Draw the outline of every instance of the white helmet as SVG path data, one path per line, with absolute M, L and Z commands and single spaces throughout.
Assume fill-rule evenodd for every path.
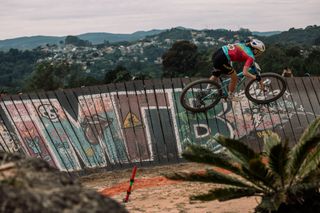
M 260 54 L 261 53 L 265 51 L 265 46 L 263 42 L 257 39 L 252 39 L 250 42 L 250 46 L 255 49 L 259 50 Z

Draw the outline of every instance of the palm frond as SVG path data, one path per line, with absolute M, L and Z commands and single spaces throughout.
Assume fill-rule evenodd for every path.
M 203 163 L 215 166 L 232 172 L 236 174 L 241 176 L 242 174 L 238 166 L 235 165 L 230 162 L 230 159 L 227 159 L 227 156 L 223 156 L 223 155 L 218 153 L 214 153 L 210 150 L 205 148 L 198 145 L 194 145 L 190 144 L 186 148 L 182 155 L 186 160 L 199 163 Z
M 310 182 L 308 183 L 315 182 L 319 182 L 320 178 L 320 169 L 314 169 L 316 170 L 312 170 L 307 174 L 302 177 L 300 178 L 302 178 L 301 181 L 303 183 Z M 320 168 L 320 165 L 317 167 Z
M 247 171 L 251 176 L 252 177 L 261 182 L 267 187 L 270 189 L 276 190 L 275 186 L 274 185 L 276 179 L 266 166 L 261 160 L 260 158 L 254 158 L 256 159 L 251 159 L 249 163 L 249 171 Z M 243 168 L 244 170 L 246 169 L 244 168 Z
M 293 195 L 306 191 L 314 189 L 312 190 L 318 190 L 320 186 L 320 182 L 318 181 L 314 182 L 307 183 L 305 182 L 294 185 L 291 186 L 288 191 L 291 194 L 295 194 Z
M 292 150 L 289 154 L 292 157 L 290 158 L 288 166 L 289 166 L 289 170 L 291 177 L 291 184 L 296 177 L 296 176 L 299 172 L 303 164 L 303 163 L 310 152 L 319 144 L 320 140 L 320 135 L 315 135 L 317 136 L 309 137 L 308 136 L 308 140 L 305 141 L 300 144 L 297 144 Z
M 299 140 L 299 143 L 297 144 L 302 144 L 308 140 L 312 137 L 316 135 L 320 127 L 320 117 L 316 118 L 308 127 L 309 128 L 306 128 Z
M 277 145 L 280 144 L 281 144 L 281 140 L 278 134 L 273 132 L 270 132 L 270 133 L 265 136 L 264 135 L 263 142 L 264 140 L 263 154 L 264 152 L 266 156 L 269 156 L 270 155 L 270 151 L 272 147 Z
M 292 174 L 296 174 L 298 170 L 299 170 L 302 163 L 302 162 L 308 153 L 308 152 L 305 151 L 309 151 L 314 148 L 317 144 L 315 140 L 310 140 L 313 138 L 317 136 L 318 135 L 317 133 L 320 127 L 320 117 L 316 119 L 315 119 L 304 132 L 300 138 L 298 144 L 294 146 L 290 152 L 290 155 L 292 159 L 290 162 L 289 167 L 290 170 L 293 169 Z M 298 164 L 298 168 L 296 167 Z M 309 143 L 312 142 L 314 143 Z
M 244 166 L 240 165 L 235 165 L 229 161 L 231 160 L 220 154 L 213 153 L 212 151 L 202 147 L 198 145 L 195 145 L 189 144 L 186 148 L 182 155 L 184 158 L 188 160 L 193 162 L 204 163 L 218 167 L 233 172 L 233 173 L 242 177 L 253 184 L 256 188 L 263 189 L 267 189 L 265 186 L 261 185 L 260 181 L 251 176 L 251 174 L 248 169 L 244 170 L 243 168 L 245 167 L 249 167 L 249 165 Z
M 285 181 L 288 175 L 287 172 L 286 168 L 289 158 L 288 153 L 289 151 L 288 142 L 287 140 L 283 146 L 281 143 L 278 143 L 272 146 L 268 152 L 268 160 L 269 158 L 268 166 L 271 172 L 277 176 L 279 177 L 282 186 L 284 189 L 285 183 Z
M 250 188 L 239 188 L 232 187 L 228 188 L 222 188 L 210 190 L 207 194 L 194 195 L 190 197 L 191 200 L 195 200 L 210 201 L 214 200 L 225 201 L 233 199 L 235 199 L 243 197 L 253 196 L 258 194 L 256 191 Z
M 243 177 L 245 180 L 249 182 L 257 188 L 261 189 L 265 191 L 270 191 L 270 188 L 262 183 L 259 178 L 258 178 L 254 175 L 252 173 L 248 168 L 242 167 L 242 171 L 245 175 Z
M 249 161 L 257 157 L 257 155 L 253 150 L 243 143 L 238 140 L 227 138 L 223 136 L 219 135 L 216 139 L 217 142 L 228 149 L 228 150 L 235 158 L 233 159 L 238 159 L 243 166 L 248 166 Z
M 305 160 L 298 174 L 299 178 L 303 178 L 310 175 L 309 174 L 309 173 L 313 173 L 315 171 L 320 170 L 320 142 L 319 140 L 319 144 L 307 155 Z
M 317 136 L 319 134 L 316 134 L 320 127 L 320 117 L 316 119 L 315 119 L 304 132 L 300 138 L 298 144 L 294 146 L 290 152 L 290 154 L 292 157 L 292 159 L 290 165 L 291 167 L 295 167 L 297 164 L 301 164 L 302 162 L 300 161 L 304 160 L 305 155 L 309 153 L 304 151 L 308 151 L 311 149 L 316 145 L 316 141 L 314 140 L 309 140 Z M 312 142 L 314 143 L 309 143 Z
M 253 188 L 257 191 L 262 191 L 258 188 L 252 185 L 250 185 L 239 179 L 216 171 L 211 169 L 201 173 L 199 172 L 191 172 L 193 173 L 182 172 L 167 174 L 165 176 L 170 179 L 175 180 L 191 181 L 200 182 L 212 183 L 230 185 L 240 187 Z
M 277 211 L 281 204 L 286 202 L 286 197 L 287 199 L 286 192 L 284 191 L 279 191 L 279 192 L 272 194 L 263 196 L 261 202 L 256 208 L 256 212 L 272 212 Z

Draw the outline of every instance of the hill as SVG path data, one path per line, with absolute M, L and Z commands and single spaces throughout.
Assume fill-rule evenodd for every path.
M 130 42 L 145 38 L 146 36 L 150 36 L 158 34 L 164 31 L 162 30 L 152 30 L 148 31 L 138 31 L 131 34 L 122 34 L 102 33 L 87 33 L 76 36 L 83 40 L 87 40 L 91 42 L 93 44 L 100 44 L 105 42 L 106 41 L 113 43 L 119 42 L 126 41 Z
M 57 36 L 32 36 L 28 37 L 22 37 L 4 40 L 0 40 L 0 50 L 6 51 L 12 48 L 18 49 L 22 50 L 33 49 L 39 46 L 45 46 L 46 44 L 53 45 L 65 40 L 66 36 L 59 37 Z M 163 30 L 152 30 L 148 31 L 138 31 L 134 33 L 130 34 L 118 34 L 98 32 L 99 33 L 88 33 L 77 35 L 80 39 L 89 41 L 93 44 L 97 44 L 104 43 L 106 40 L 110 43 L 114 43 L 124 41 L 134 41 L 145 38 L 147 36 L 154 35 L 163 32 Z
M 263 32 L 253 31 L 252 33 L 253 35 L 262 36 L 267 36 L 265 37 L 276 35 L 281 33 L 283 31 L 273 31 Z
M 46 45 L 47 37 L 40 36 L 32 38 L 28 37 L 17 39 L 17 45 L 28 47 L 22 40 L 26 39 L 30 42 L 37 42 L 44 46 L 30 51 L 25 51 L 14 49 L 4 52 L 0 52 L 0 87 L 7 91 L 12 88 L 16 91 L 20 91 L 34 70 L 40 69 L 39 64 L 56 64 L 57 70 L 68 70 L 67 76 L 61 77 L 63 87 L 75 87 L 85 85 L 94 85 L 103 80 L 108 72 L 121 70 L 123 75 L 129 72 L 134 76 L 146 76 L 150 78 L 158 78 L 163 76 L 162 57 L 177 41 L 186 40 L 196 46 L 196 69 L 190 69 L 196 73 L 179 73 L 183 76 L 206 76 L 211 65 L 211 56 L 214 51 L 225 44 L 242 41 L 255 34 L 246 28 L 234 31 L 224 29 L 210 30 L 196 30 L 179 27 L 163 31 L 154 31 L 138 32 L 131 34 L 127 37 L 122 34 L 118 35 L 103 33 L 93 33 L 83 34 L 78 37 L 74 36 L 62 37 L 51 37 L 51 39 L 59 45 Z M 262 69 L 271 72 L 281 73 L 284 67 L 290 67 L 295 72 L 295 76 L 303 76 L 307 71 L 312 75 L 318 75 L 320 64 L 319 60 L 320 52 L 320 26 L 309 26 L 304 29 L 293 29 L 269 36 L 254 36 L 266 42 L 267 51 L 259 60 Z M 121 42 L 110 43 L 109 40 L 115 41 L 118 38 Z M 70 69 L 65 69 L 65 62 L 70 65 Z M 134 39 L 131 41 L 122 41 L 122 39 Z M 144 39 L 134 40 L 141 37 Z M 120 69 L 116 69 L 120 65 Z
M 300 29 L 291 28 L 287 31 L 282 32 L 278 34 L 272 36 L 266 37 L 263 39 L 268 43 L 286 43 L 308 45 L 313 45 L 317 44 L 317 39 L 320 40 L 320 26 L 314 25 L 312 26 L 308 26 L 305 28 L 298 28 Z
M 133 42 L 142 39 L 155 36 L 161 34 L 161 39 L 185 39 L 189 40 L 191 38 L 190 31 L 200 31 L 205 32 L 211 36 L 218 38 L 223 36 L 236 35 L 236 33 L 231 32 L 249 32 L 250 35 L 262 37 L 269 43 L 286 42 L 286 41 L 291 42 L 313 44 L 320 30 L 318 26 L 314 25 L 315 26 L 309 26 L 305 29 L 297 29 L 291 28 L 290 30 L 282 32 L 280 31 L 269 31 L 265 32 L 251 31 L 247 29 L 241 29 L 238 31 L 234 31 L 223 29 L 209 30 L 211 29 L 197 30 L 182 27 L 172 28 L 177 30 L 176 31 L 166 30 L 159 30 L 155 29 L 147 31 L 138 31 L 131 34 L 118 34 L 101 32 L 87 33 L 75 35 L 82 40 L 88 41 L 94 45 L 106 43 Z M 22 37 L 4 40 L 0 40 L 0 50 L 5 51 L 9 50 L 11 48 L 22 50 L 33 49 L 39 46 L 58 44 L 64 41 L 67 36 L 33 36 L 29 37 Z M 307 38 L 311 35 L 311 39 Z
M 11 48 L 23 50 L 29 49 L 33 49 L 39 46 L 44 46 L 47 44 L 58 44 L 62 39 L 62 42 L 65 38 L 65 37 L 45 36 L 33 36 L 29 37 L 22 37 L 10 39 L 2 40 L 0 40 L 0 50 L 8 50 Z

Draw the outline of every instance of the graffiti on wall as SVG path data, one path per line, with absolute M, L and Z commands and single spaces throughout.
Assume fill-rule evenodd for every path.
M 110 95 L 105 94 L 100 95 L 80 96 L 79 101 L 80 106 L 78 115 L 80 124 L 87 140 L 93 147 L 96 152 L 101 146 L 104 154 L 106 152 L 106 157 L 110 163 L 123 163 L 128 162 L 127 151 L 121 132 L 119 123 L 114 110 L 115 106 Z M 99 152 L 101 153 L 101 149 Z
M 0 118 L 0 150 L 11 152 L 20 151 L 30 156 L 44 159 L 51 165 L 63 171 L 75 171 L 87 168 L 106 167 L 130 163 L 153 162 L 168 162 L 177 160 L 188 143 L 197 143 L 219 152 L 221 147 L 214 139 L 215 134 L 222 134 L 228 137 L 251 139 L 255 142 L 267 130 L 278 131 L 288 131 L 288 127 L 295 134 L 298 128 L 303 129 L 315 115 L 306 104 L 287 91 L 281 99 L 268 105 L 256 105 L 250 102 L 241 90 L 238 95 L 243 98 L 238 102 L 222 101 L 212 109 L 204 113 L 193 114 L 188 112 L 181 106 L 180 101 L 181 88 L 175 89 L 162 89 L 127 91 L 117 91 L 97 94 L 77 95 L 76 98 L 70 99 L 65 95 L 69 102 L 64 102 L 56 97 L 32 99 L 28 98 L 15 100 L 8 99 L 1 102 L 1 108 L 7 118 L 5 122 Z M 294 120 L 298 125 L 290 125 Z
M 167 95 L 162 92 L 148 91 L 139 91 L 128 94 L 118 92 L 107 94 L 77 96 L 78 107 L 72 112 L 76 115 L 71 115 L 69 110 L 65 109 L 56 98 L 46 99 L 37 99 L 18 101 L 3 101 L 2 106 L 8 118 L 12 118 L 11 123 L 15 130 L 18 139 L 28 155 L 45 159 L 52 165 L 60 169 L 69 171 L 78 170 L 84 167 L 107 167 L 109 163 L 116 164 L 145 161 L 151 161 L 157 158 L 162 158 L 166 159 L 170 156 L 177 156 L 175 134 L 172 130 L 172 109 L 168 101 Z M 13 146 L 13 139 L 7 137 L 2 140 L 2 144 Z M 1 135 L 5 135 L 4 129 Z M 170 131 L 170 135 L 164 132 Z M 17 148 L 12 146 L 12 150 Z M 166 143 L 171 140 L 170 144 Z
M 51 166 L 56 166 L 55 162 L 52 154 L 48 148 L 48 144 L 44 137 L 41 134 L 41 129 L 36 125 L 35 116 L 32 115 L 32 110 L 30 110 L 24 102 L 20 101 L 12 102 L 8 101 L 3 103 L 2 106 L 4 106 L 3 109 L 6 109 L 6 114 L 11 118 L 10 122 L 12 127 L 14 127 L 19 134 L 16 134 L 21 144 L 21 146 L 24 150 L 29 156 L 41 158 L 47 161 Z
M 157 91 L 151 90 L 146 91 L 125 92 L 118 92 L 115 97 L 115 100 L 118 106 L 117 114 L 122 126 L 130 158 L 132 162 L 143 161 L 152 161 L 155 159 L 168 159 L 169 156 L 177 155 L 177 145 L 171 117 L 173 108 L 167 93 L 162 90 Z
M 0 124 L 0 150 L 3 151 L 12 153 L 17 152 L 22 152 L 20 144 L 16 134 L 13 133 L 8 130 L 3 121 L 1 121 Z
M 195 143 L 200 144 L 214 151 L 218 151 L 222 148 L 215 140 L 213 136 L 217 134 L 221 134 L 227 137 L 240 139 L 251 134 L 251 138 L 256 139 L 263 136 L 259 132 L 268 130 L 272 130 L 274 131 L 280 128 L 284 128 L 293 117 L 296 116 L 314 115 L 314 113 L 305 111 L 302 105 L 293 100 L 292 96 L 287 90 L 283 97 L 278 100 L 267 105 L 261 105 L 250 102 L 246 97 L 243 90 L 240 90 L 237 95 L 240 97 L 240 101 L 227 101 L 223 99 L 212 109 L 209 110 L 205 113 L 192 114 L 187 112 L 178 104 L 177 111 L 181 111 L 176 114 L 179 125 L 179 135 L 181 139 L 182 149 L 189 143 Z M 175 94 L 177 103 L 179 103 L 180 91 Z
M 228 137 L 234 137 L 234 131 L 231 123 L 226 119 L 225 114 L 228 109 L 228 104 L 221 102 L 212 109 L 204 113 L 200 113 L 194 114 L 190 113 L 183 109 L 178 101 L 177 108 L 176 119 L 177 121 L 182 150 L 184 150 L 185 146 L 190 143 L 195 143 L 200 144 L 214 151 L 219 151 L 222 147 L 214 140 L 214 136 L 218 134 L 222 134 Z M 176 92 L 175 96 L 179 102 L 180 92 Z

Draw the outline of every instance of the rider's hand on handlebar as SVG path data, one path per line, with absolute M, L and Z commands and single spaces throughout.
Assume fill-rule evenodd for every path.
M 256 80 L 259 82 L 260 88 L 263 92 L 265 88 L 264 89 L 264 85 L 260 75 L 256 75 Z
M 260 75 L 256 75 L 256 80 L 259 82 L 261 82 L 261 76 Z

